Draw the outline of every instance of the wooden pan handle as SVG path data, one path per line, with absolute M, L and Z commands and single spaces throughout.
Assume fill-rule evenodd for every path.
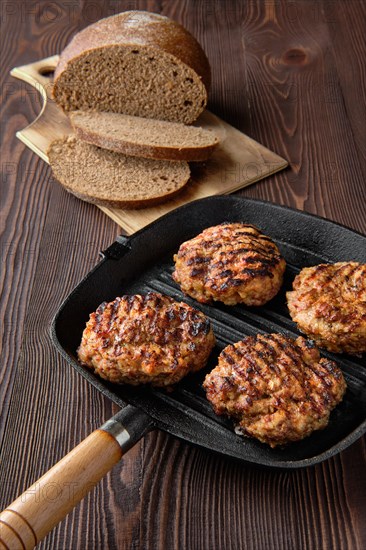
M 16 550 L 21 549 L 31 549 L 51 531 L 84 497 L 121 458 L 126 451 L 151 427 L 151 420 L 147 415 L 129 405 L 99 429 L 95 431 L 62 459 L 20 496 L 0 514 L 0 549 Z M 130 431 L 126 419 L 127 415 L 134 416 Z

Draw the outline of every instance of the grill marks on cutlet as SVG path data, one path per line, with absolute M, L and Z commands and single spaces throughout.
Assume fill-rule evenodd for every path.
M 257 380 L 264 381 L 275 374 L 279 374 L 281 367 L 289 368 L 292 374 L 300 381 L 300 378 L 298 370 L 301 365 L 300 359 L 297 347 L 290 340 L 278 335 L 273 334 L 271 335 L 259 335 L 245 338 L 242 342 L 235 345 L 230 346 L 231 358 L 230 363 L 234 365 L 235 370 L 243 374 L 247 380 L 252 380 L 254 374 Z M 223 355 L 225 360 L 229 354 L 226 351 Z M 242 363 L 246 365 L 242 368 Z
M 187 258 L 187 266 L 193 266 L 190 272 L 191 277 L 199 276 L 208 279 L 213 269 L 222 268 L 222 272 L 217 273 L 219 277 L 226 278 L 225 287 L 241 285 L 241 279 L 237 280 L 233 278 L 234 274 L 233 269 L 226 269 L 226 266 L 231 266 L 234 260 L 240 256 L 241 266 L 234 276 L 262 277 L 266 276 L 273 277 L 271 269 L 279 263 L 281 257 L 271 239 L 260 233 L 255 226 L 248 224 L 240 224 L 224 223 L 217 227 L 224 229 L 220 234 L 220 241 L 214 240 L 217 235 L 203 232 L 204 240 L 198 239 L 189 241 L 190 245 L 181 249 L 178 253 L 179 258 Z M 220 250 L 225 244 L 228 250 Z M 206 256 L 201 256 L 204 250 Z M 243 230 L 243 227 L 251 230 Z M 225 231 L 226 227 L 230 231 Z
M 301 272 L 304 274 L 302 282 L 312 283 L 317 290 L 324 290 L 333 289 L 337 291 L 337 295 L 341 296 L 343 284 L 341 283 L 352 284 L 352 290 L 357 290 L 357 282 L 362 282 L 362 270 L 360 264 L 353 262 L 343 262 L 345 263 L 331 264 L 320 264 L 310 268 L 306 268 Z M 300 285 L 300 279 L 297 275 L 294 282 L 294 288 L 298 288 Z M 360 290 L 362 290 L 362 284 L 360 284 Z M 359 275 L 356 280 L 355 275 Z
M 303 268 L 295 278 L 293 284 L 293 290 L 286 293 L 289 311 L 293 321 L 297 323 L 298 328 L 316 342 L 320 346 L 336 353 L 360 354 L 366 352 L 366 265 L 355 262 L 338 262 L 334 264 L 322 264 L 315 266 Z
M 330 412 L 341 400 L 346 389 L 346 385 L 341 371 L 334 362 L 320 357 L 319 351 L 312 342 L 307 342 L 303 337 L 293 340 L 280 334 L 259 335 L 245 338 L 240 342 L 226 347 L 220 354 L 218 366 L 205 377 L 204 386 L 208 398 L 217 414 L 223 414 L 233 417 L 246 434 L 257 438 L 273 447 L 304 438 L 314 431 L 325 427 L 328 422 Z
M 205 303 L 217 300 L 229 305 L 241 303 L 251 306 L 260 306 L 267 302 L 275 296 L 281 287 L 286 264 L 277 247 L 270 238 L 264 235 L 254 226 L 237 222 L 233 223 L 226 222 L 220 225 L 207 228 L 194 238 L 183 243 L 174 257 L 175 267 L 173 274 L 173 279 L 180 284 L 182 291 L 199 301 Z
M 95 331 L 100 332 L 100 325 L 106 335 L 115 331 L 122 325 L 119 321 L 122 315 L 133 313 L 133 319 L 131 323 L 126 322 L 122 327 L 123 332 L 119 333 L 125 342 L 137 342 L 141 339 L 163 345 L 170 343 L 177 347 L 184 336 L 182 328 L 182 321 L 186 324 L 188 332 L 191 336 L 207 335 L 210 329 L 210 322 L 192 308 L 188 309 L 181 306 L 177 307 L 177 303 L 169 297 L 150 292 L 145 295 L 125 296 L 119 297 L 103 308 L 103 316 L 99 316 L 99 321 L 95 326 Z M 132 330 L 137 325 L 140 331 Z M 162 313 L 162 305 L 166 306 Z
M 182 302 L 177 302 L 171 298 L 157 293 L 151 292 L 145 295 L 122 296 L 109 303 L 104 303 L 91 315 L 83 334 L 82 341 L 78 350 L 78 356 L 81 363 L 91 368 L 102 377 L 113 382 L 134 384 L 149 383 L 158 386 L 164 386 L 176 383 L 190 371 L 196 371 L 204 367 L 215 342 L 215 338 L 208 319 L 199 311 Z
M 332 382 L 327 375 L 329 373 L 331 377 L 340 376 L 340 371 L 335 363 L 329 360 L 322 363 L 323 368 L 326 364 L 327 371 L 318 368 L 318 363 L 314 363 L 304 356 L 303 346 L 307 344 L 302 340 L 300 345 L 295 341 L 278 334 L 273 334 L 269 335 L 258 335 L 251 338 L 250 342 L 245 340 L 250 351 L 245 354 L 239 354 L 247 360 L 251 366 L 249 375 L 254 371 L 258 379 L 267 380 L 272 377 L 274 371 L 278 376 L 281 372 L 287 372 L 288 376 L 294 377 L 304 390 L 304 398 L 310 398 L 311 386 L 311 378 L 316 378 L 316 383 L 324 388 L 324 398 L 328 389 L 332 386 Z M 315 352 L 314 356 L 318 359 L 320 359 L 319 353 Z

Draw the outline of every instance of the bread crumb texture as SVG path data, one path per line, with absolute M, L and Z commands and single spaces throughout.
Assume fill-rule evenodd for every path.
M 188 126 L 184 124 L 107 112 L 91 112 L 75 111 L 70 114 L 70 119 L 77 137 L 87 142 L 107 149 L 125 153 L 125 154 L 158 159 L 196 161 L 206 160 L 212 153 L 220 141 L 213 131 L 194 126 Z
M 210 83 L 210 67 L 206 56 L 195 38 L 179 24 L 163 16 L 146 12 L 135 12 L 126 12 L 101 20 L 78 33 L 62 53 L 55 74 L 54 97 L 58 104 L 66 111 L 94 109 L 100 111 L 114 112 L 163 120 L 182 122 L 188 124 L 196 120 L 207 104 L 207 96 Z
M 49 161 L 55 177 L 67 190 L 82 199 L 95 204 L 113 207 L 138 208 L 162 202 L 178 193 L 187 182 L 190 176 L 189 165 L 185 162 L 172 162 L 131 157 L 111 151 L 105 150 L 79 140 L 72 136 L 51 142 L 48 152 Z

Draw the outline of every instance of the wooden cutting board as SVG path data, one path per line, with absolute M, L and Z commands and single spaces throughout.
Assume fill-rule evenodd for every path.
M 220 145 L 206 163 L 191 163 L 192 177 L 185 189 L 177 197 L 162 205 L 136 210 L 128 210 L 99 207 L 116 222 L 129 234 L 133 233 L 171 210 L 193 200 L 213 195 L 228 194 L 251 184 L 284 168 L 288 165 L 287 161 L 239 131 L 208 111 L 205 111 L 196 123 L 203 127 L 213 129 L 220 138 Z M 51 141 L 73 132 L 67 117 L 51 98 L 53 73 L 59 58 L 56 55 L 25 66 L 17 67 L 11 71 L 11 75 L 26 82 L 39 91 L 44 100 L 41 112 L 35 121 L 24 129 L 16 133 L 17 137 L 45 161 L 49 161 L 46 152 Z

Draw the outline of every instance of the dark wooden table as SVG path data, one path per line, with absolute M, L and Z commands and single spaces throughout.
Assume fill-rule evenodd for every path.
M 1 470 L 0 503 L 4 507 L 94 429 L 116 412 L 116 408 L 81 378 L 55 351 L 48 336 L 51 319 L 63 299 L 98 260 L 98 251 L 107 247 L 120 232 L 120 228 L 95 207 L 81 202 L 52 182 L 49 167 L 15 138 L 15 132 L 33 121 L 42 103 L 34 90 L 9 76 L 9 69 L 61 52 L 75 32 L 101 17 L 129 9 L 147 9 L 168 15 L 185 25 L 200 40 L 212 64 L 213 78 L 210 109 L 236 127 L 289 160 L 290 168 L 242 191 L 241 195 L 269 200 L 320 215 L 366 233 L 365 164 L 365 4 L 362 0 L 296 1 L 275 0 L 221 1 L 217 0 L 64 2 L 24 1 L 1 2 L 2 40 L 1 261 L 3 350 L 1 356 Z M 227 460 L 194 447 L 158 431 L 145 437 L 82 503 L 38 547 L 46 549 L 185 549 L 189 550 L 290 549 L 364 549 L 366 545 L 366 523 L 365 438 L 360 439 L 339 455 L 311 469 L 283 472 L 264 471 Z

